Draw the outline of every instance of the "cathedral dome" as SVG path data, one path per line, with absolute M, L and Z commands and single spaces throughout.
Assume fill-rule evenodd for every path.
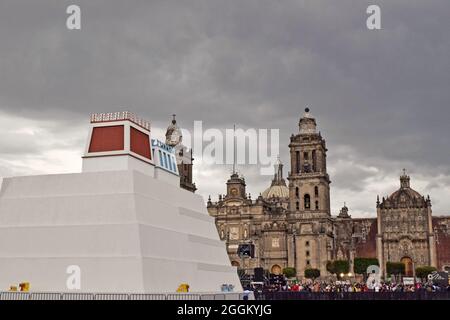
M 396 201 L 400 200 L 401 195 L 403 194 L 407 196 L 411 199 L 416 198 L 422 198 L 423 196 L 418 192 L 410 188 L 408 189 L 400 189 L 391 194 L 388 198 L 389 200 Z
M 283 177 L 283 165 L 280 160 L 278 157 L 278 161 L 275 165 L 275 170 L 274 177 L 272 181 L 271 186 L 265 190 L 262 194 L 263 199 L 268 199 L 276 197 L 277 198 L 288 198 L 289 196 L 289 189 L 286 185 L 286 183 Z
M 405 169 L 403 174 L 400 178 L 400 188 L 389 196 L 388 199 L 393 201 L 397 201 L 400 199 L 401 195 L 405 195 L 411 199 L 416 198 L 422 198 L 423 196 L 418 192 L 414 190 L 410 187 L 410 177 L 407 175 Z
M 425 199 L 425 197 L 418 192 L 414 190 L 410 187 L 410 177 L 404 172 L 400 179 L 400 189 L 394 192 L 388 197 L 383 199 L 379 207 L 386 208 L 386 207 L 393 208 L 418 207 L 426 207 L 430 205 L 430 201 L 429 198 Z
M 274 197 L 283 198 L 288 198 L 289 196 L 289 189 L 287 186 L 283 185 L 273 185 L 268 188 L 262 193 L 262 197 L 265 199 L 269 199 Z

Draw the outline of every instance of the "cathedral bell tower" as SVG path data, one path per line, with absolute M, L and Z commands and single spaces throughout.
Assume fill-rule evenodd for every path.
M 316 121 L 307 107 L 303 116 L 299 122 L 299 133 L 291 136 L 290 141 L 291 171 L 288 176 L 289 184 L 289 211 L 288 218 L 291 231 L 289 243 L 291 243 L 289 264 L 296 268 L 298 277 L 303 277 L 305 269 L 312 268 L 319 268 L 321 276 L 327 276 L 326 263 L 332 258 L 333 242 L 333 229 L 330 211 L 330 180 L 327 173 L 326 158 L 326 148 L 325 141 L 316 130 Z
M 289 182 L 290 196 L 290 212 L 296 216 L 304 218 L 325 217 L 330 217 L 330 180 L 327 173 L 326 156 L 327 151 L 325 141 L 316 129 L 316 120 L 310 113 L 309 108 L 306 108 L 303 116 L 299 122 L 299 134 L 291 136 L 289 145 L 291 160 L 291 171 L 288 178 Z
M 239 176 L 236 172 L 233 172 L 230 178 L 227 182 L 227 193 L 226 198 L 236 198 L 245 199 L 247 198 L 246 191 L 246 186 L 244 178 Z
M 177 161 L 177 165 L 180 176 L 180 187 L 194 193 L 197 189 L 195 183 L 193 183 L 193 154 L 192 150 L 185 147 L 182 142 L 183 140 L 182 132 L 176 121 L 175 114 L 174 115 L 171 123 L 168 127 L 166 131 L 166 144 L 174 148 L 175 150 Z

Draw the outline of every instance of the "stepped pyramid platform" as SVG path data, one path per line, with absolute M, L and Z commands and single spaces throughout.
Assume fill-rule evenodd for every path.
M 157 149 L 151 150 L 145 162 L 128 149 L 134 142 L 124 144 L 124 152 L 110 156 L 105 155 L 108 151 L 89 151 L 93 143 L 97 123 L 93 121 L 82 173 L 4 178 L 0 193 L 0 291 L 22 282 L 30 282 L 30 291 L 59 292 L 153 293 L 174 293 L 182 282 L 190 285 L 190 292 L 220 292 L 222 284 L 232 284 L 238 292 L 242 290 L 235 267 L 231 266 L 224 243 L 219 239 L 213 218 L 208 215 L 202 197 L 180 188 L 178 175 L 158 166 L 153 155 Z M 66 284 L 70 275 L 66 271 L 70 265 L 79 266 L 81 271 L 81 289 L 71 291 Z M 124 125 L 124 140 L 134 136 L 126 132 L 137 125 L 128 119 L 114 122 L 114 127 Z M 140 127 L 140 131 L 150 139 L 150 129 Z M 145 141 L 144 148 L 152 145 L 150 141 Z M 101 156 L 95 157 L 96 152 L 102 152 Z M 112 124 L 106 120 L 102 125 Z

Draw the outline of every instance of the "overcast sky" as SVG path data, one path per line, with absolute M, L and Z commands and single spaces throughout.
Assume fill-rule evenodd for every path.
M 331 178 L 332 213 L 336 215 L 345 200 L 353 217 L 374 216 L 376 196 L 389 194 L 399 187 L 399 176 L 403 167 L 410 173 L 412 187 L 424 194 L 431 194 L 434 215 L 450 214 L 450 31 L 450 2 L 446 0 L 347 1 L 253 0 L 113 1 L 1 0 L 0 8 L 0 178 L 6 176 L 80 171 L 82 154 L 87 134 L 88 117 L 91 112 L 129 110 L 151 121 L 154 135 L 162 135 L 174 112 L 181 126 L 191 130 L 194 120 L 202 120 L 204 128 L 231 129 L 234 123 L 243 128 L 272 128 L 280 130 L 280 150 L 282 162 L 289 164 L 289 136 L 298 131 L 298 121 L 306 105 L 310 107 L 328 147 L 328 167 Z M 203 195 L 225 193 L 225 183 L 231 171 L 231 166 L 197 165 L 194 170 L 198 192 Z M 270 185 L 271 176 L 260 176 L 257 166 L 242 166 L 238 169 L 246 178 L 249 193 L 256 196 Z M 69 4 L 80 4 L 82 27 L 80 31 L 66 30 L 66 9 Z M 382 30 L 371 31 L 366 28 L 366 9 L 369 4 L 380 4 Z

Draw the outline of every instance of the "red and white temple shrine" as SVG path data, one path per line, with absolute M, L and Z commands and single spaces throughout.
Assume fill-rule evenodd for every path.
M 5 291 L 12 285 L 29 281 L 31 291 L 68 292 L 72 290 L 67 286 L 69 266 L 79 266 L 81 292 L 134 293 L 175 292 L 181 283 L 189 284 L 191 292 L 219 292 L 223 284 L 233 284 L 236 291 L 242 291 L 235 267 L 231 266 L 224 243 L 219 239 L 213 218 L 209 216 L 202 198 L 179 187 L 179 178 L 171 148 L 151 137 L 150 124 L 128 112 L 92 114 L 81 173 L 31 176 L 4 178 L 0 193 L 0 291 Z

